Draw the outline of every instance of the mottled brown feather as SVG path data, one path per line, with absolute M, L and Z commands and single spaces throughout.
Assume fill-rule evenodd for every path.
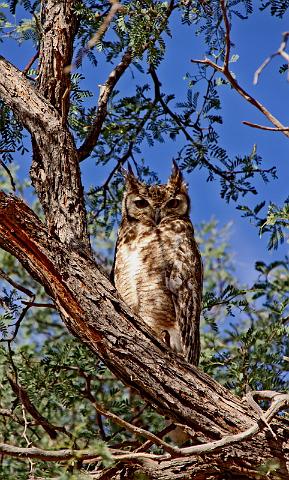
M 115 254 L 114 281 L 117 289 L 124 300 L 152 329 L 158 338 L 168 343 L 175 350 L 183 355 L 193 364 L 198 364 L 200 349 L 199 325 L 202 297 L 202 260 L 194 236 L 194 231 L 189 216 L 190 203 L 186 186 L 178 169 L 174 167 L 173 173 L 167 184 L 149 186 L 140 182 L 131 172 L 126 177 L 126 188 L 123 200 L 122 217 Z M 176 208 L 170 208 L 168 202 L 173 199 L 172 204 L 178 203 Z M 144 206 L 137 208 L 137 201 Z

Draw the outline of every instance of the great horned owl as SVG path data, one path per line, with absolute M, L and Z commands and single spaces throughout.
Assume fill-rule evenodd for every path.
M 135 314 L 139 315 L 151 328 L 159 339 L 163 340 L 175 351 L 182 354 L 191 363 L 198 364 L 200 349 L 199 324 L 202 295 L 202 266 L 201 257 L 195 240 L 193 227 L 189 217 L 190 203 L 186 185 L 178 168 L 175 163 L 171 176 L 166 185 L 147 185 L 139 181 L 130 170 L 125 176 L 125 191 L 122 206 L 122 218 L 117 241 L 114 270 L 114 282 L 119 293 Z

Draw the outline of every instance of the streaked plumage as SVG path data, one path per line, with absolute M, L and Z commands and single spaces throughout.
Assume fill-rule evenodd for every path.
M 202 293 L 202 264 L 200 254 L 194 238 L 194 231 L 189 216 L 190 204 L 186 186 L 182 178 L 181 173 L 175 165 L 172 174 L 167 184 L 150 186 L 142 183 L 130 172 L 126 175 L 126 185 L 122 208 L 122 220 L 119 231 L 115 257 L 114 278 L 116 288 L 126 303 L 148 324 L 158 337 L 179 353 L 183 354 L 191 363 L 198 364 L 200 350 L 199 327 Z

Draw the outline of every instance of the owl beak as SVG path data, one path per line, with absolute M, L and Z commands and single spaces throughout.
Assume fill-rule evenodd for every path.
M 159 223 L 161 219 L 161 213 L 160 208 L 156 208 L 155 211 L 155 223 L 158 224 L 159 224 Z

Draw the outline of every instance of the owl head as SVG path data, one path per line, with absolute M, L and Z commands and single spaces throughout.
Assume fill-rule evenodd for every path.
M 163 185 L 148 185 L 139 181 L 135 176 L 130 168 L 128 172 L 125 172 L 125 192 L 122 207 L 122 217 L 128 221 L 135 222 L 139 221 L 153 225 L 157 225 L 166 219 L 189 217 L 190 203 L 186 185 L 181 172 L 174 161 L 171 175 L 167 183 Z

